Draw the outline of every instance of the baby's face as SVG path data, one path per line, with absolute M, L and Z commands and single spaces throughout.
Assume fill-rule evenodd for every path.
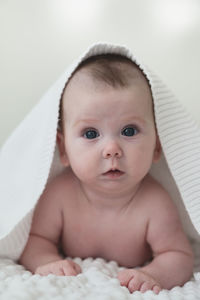
M 156 134 L 153 114 L 152 101 L 150 89 L 145 79 L 138 78 L 134 78 L 131 86 L 123 88 L 114 88 L 103 83 L 95 81 L 91 77 L 86 70 L 81 70 L 74 75 L 67 87 L 63 97 L 64 105 L 63 109 L 64 119 L 64 137 L 63 141 L 68 159 L 64 160 L 67 166 L 68 161 L 72 169 L 81 182 L 88 185 L 102 189 L 118 189 L 122 190 L 139 183 L 148 172 L 151 166 L 152 162 L 158 158 L 160 149 Z

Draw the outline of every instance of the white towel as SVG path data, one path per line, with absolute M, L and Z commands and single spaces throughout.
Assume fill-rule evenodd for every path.
M 63 89 L 72 72 L 82 60 L 94 55 L 106 53 L 114 53 L 126 56 L 134 61 L 141 69 L 148 79 L 151 87 L 154 103 L 156 124 L 163 151 L 163 156 L 160 162 L 152 166 L 151 173 L 168 190 L 179 209 L 184 228 L 191 241 L 199 241 L 200 225 L 200 130 L 195 122 L 172 94 L 158 78 L 146 67 L 140 63 L 127 47 L 103 43 L 92 46 L 72 64 L 48 91 L 16 129 L 1 149 L 0 156 L 0 257 L 16 260 L 20 257 L 28 238 L 34 208 L 47 183 L 49 176 L 54 176 L 59 170 L 56 147 L 56 134 L 58 119 L 59 103 Z

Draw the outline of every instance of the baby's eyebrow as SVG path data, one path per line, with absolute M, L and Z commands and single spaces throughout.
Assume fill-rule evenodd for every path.
M 136 116 L 132 115 L 134 116 L 130 116 L 126 118 L 124 118 L 123 117 L 122 122 L 130 123 L 134 122 L 138 122 L 142 124 L 143 125 L 145 125 L 147 123 L 146 120 L 140 117 Z
M 77 121 L 74 123 L 74 126 L 76 126 L 80 123 L 88 123 L 86 124 L 91 123 L 96 123 L 100 120 L 96 119 L 81 119 Z
M 121 119 L 122 123 L 128 123 L 126 124 L 131 123 L 138 122 L 143 125 L 147 124 L 146 123 L 146 122 L 143 118 L 136 116 L 128 116 L 130 117 L 126 117 Z M 77 120 L 74 124 L 74 126 L 76 126 L 82 123 L 88 124 L 92 123 L 91 124 L 97 123 L 101 120 L 89 118 L 87 119 L 83 119 Z

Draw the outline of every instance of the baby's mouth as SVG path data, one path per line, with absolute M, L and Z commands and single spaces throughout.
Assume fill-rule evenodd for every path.
M 102 174 L 105 176 L 111 178 L 118 178 L 124 174 L 124 172 L 119 170 L 120 169 L 110 169 L 110 170 Z

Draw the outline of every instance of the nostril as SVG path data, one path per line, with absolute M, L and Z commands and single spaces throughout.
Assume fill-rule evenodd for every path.
M 102 153 L 104 158 L 108 158 L 106 159 L 113 157 L 115 157 L 120 158 L 122 154 L 122 152 L 120 148 L 119 150 L 119 146 L 115 144 L 112 144 L 108 145 L 104 148 Z
M 120 156 L 119 152 L 118 152 L 111 154 L 112 153 L 108 153 L 107 152 L 106 157 L 113 157 L 111 156 L 115 157 L 113 156 L 119 157 Z

